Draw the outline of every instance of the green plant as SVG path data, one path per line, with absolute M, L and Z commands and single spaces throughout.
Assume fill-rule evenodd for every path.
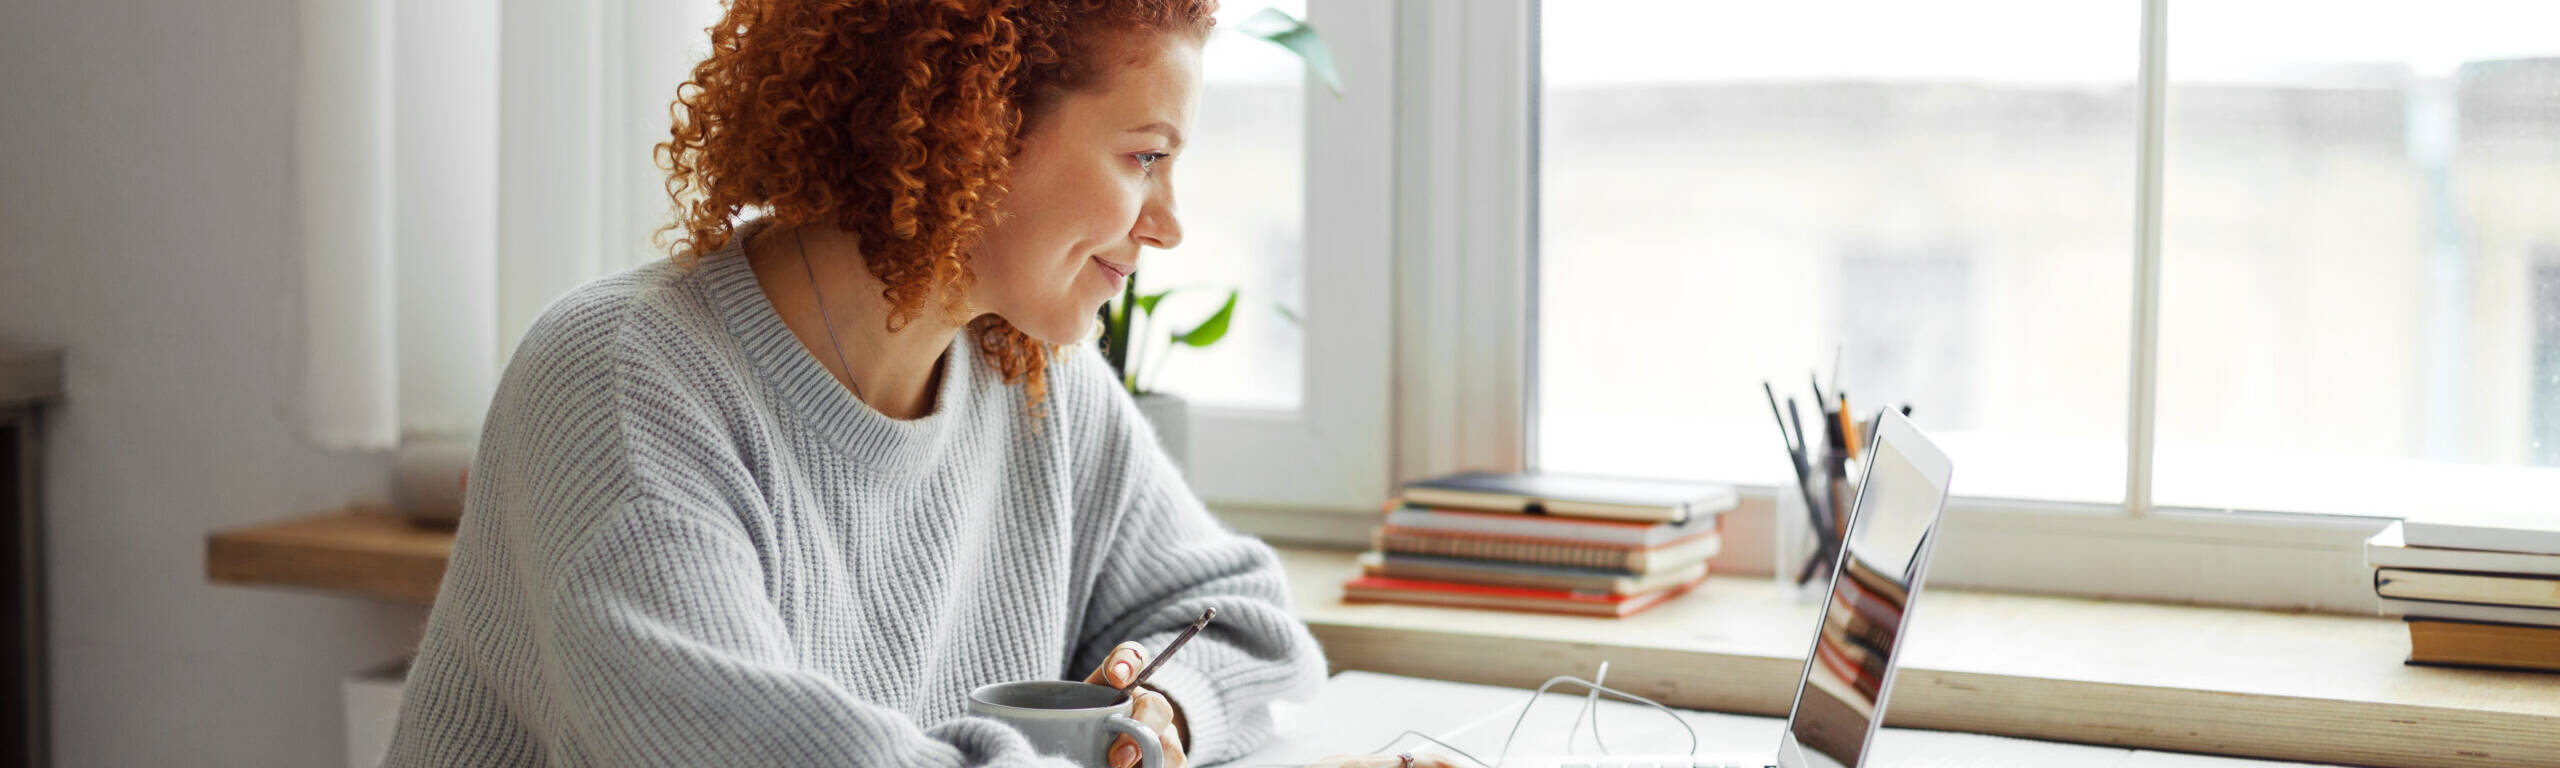
M 1310 73 L 1324 82 L 1337 98 L 1342 97 L 1343 85 L 1333 64 L 1329 49 L 1320 35 L 1307 23 L 1276 8 L 1267 7 L 1236 24 L 1237 32 L 1271 42 L 1293 52 L 1305 63 Z
M 1134 334 L 1141 315 L 1150 329 L 1154 328 L 1154 313 L 1158 304 L 1171 290 L 1142 295 L 1137 292 L 1137 274 L 1127 276 L 1122 296 L 1104 305 L 1100 312 L 1103 329 L 1104 353 L 1124 387 L 1134 395 L 1146 395 L 1151 389 L 1141 377 Z M 1227 334 L 1240 291 L 1230 288 L 1221 308 L 1204 320 L 1188 329 L 1169 332 L 1165 353 L 1178 346 L 1207 347 L 1222 339 Z M 1160 358 L 1147 371 L 1149 381 L 1163 364 Z
M 1129 275 L 1122 295 L 1099 310 L 1105 356 L 1125 388 L 1133 395 L 1143 395 L 1152 390 L 1147 384 L 1161 369 L 1162 359 L 1155 360 L 1142 381 L 1135 327 L 1143 317 L 1151 330 L 1156 306 L 1172 289 L 1144 295 L 1138 293 L 1136 274 Z M 1266 7 L 1236 25 L 1237 32 L 1274 43 L 1294 53 L 1307 65 L 1308 70 L 1340 98 L 1343 88 L 1323 39 L 1308 24 L 1279 9 Z M 1226 336 L 1239 296 L 1239 290 L 1231 288 L 1219 310 L 1191 328 L 1168 333 L 1167 353 L 1179 346 L 1208 347 Z M 1288 321 L 1297 322 L 1297 315 L 1286 307 L 1274 303 L 1274 309 Z

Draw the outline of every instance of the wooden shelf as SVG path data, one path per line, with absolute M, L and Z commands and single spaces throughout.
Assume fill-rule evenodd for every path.
M 215 583 L 312 588 L 417 604 L 432 604 L 445 569 L 455 535 L 452 529 L 414 523 L 380 508 L 352 508 L 342 511 L 212 533 L 207 537 L 206 564 L 208 578 Z
M 1915 613 L 1887 721 L 1898 726 L 2165 750 L 2377 766 L 2560 766 L 2560 675 L 2404 666 L 2407 640 L 2402 623 L 2389 618 L 2297 614 L 1933 589 Z M 1626 620 L 1340 602 L 1340 582 L 1356 569 L 1353 552 L 1283 547 L 1295 604 L 1336 668 L 1527 688 L 1557 674 L 1587 673 L 1608 659 L 1611 684 L 1680 707 L 1782 716 L 1790 705 L 1817 608 L 1761 577 L 1712 578 L 1698 591 Z M 323 589 L 412 603 L 432 603 L 452 544 L 451 530 L 414 524 L 380 510 L 357 509 L 209 535 L 206 568 L 214 582 Z

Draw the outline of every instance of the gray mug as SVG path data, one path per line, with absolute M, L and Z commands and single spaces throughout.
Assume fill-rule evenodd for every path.
M 1066 758 L 1089 768 L 1108 768 L 1108 751 L 1113 735 L 1128 735 L 1141 751 L 1140 768 L 1162 768 L 1164 760 L 1156 731 L 1130 716 L 1134 705 L 1132 698 L 1111 687 L 1075 681 L 1022 681 L 990 684 L 970 692 L 966 708 L 970 714 L 998 719 L 1019 730 L 1039 753 Z

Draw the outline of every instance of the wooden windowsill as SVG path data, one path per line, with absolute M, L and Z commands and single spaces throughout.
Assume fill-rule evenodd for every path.
M 1933 589 L 1917 601 L 1887 717 L 1891 725 L 2153 749 L 2379 766 L 2560 766 L 2560 675 L 2405 666 L 2406 630 L 2397 619 L 2256 611 Z M 1810 645 L 1818 603 L 1801 603 L 1766 577 L 1713 578 L 1693 593 L 1624 620 L 1407 606 L 1343 604 L 1338 584 L 1356 570 L 1354 552 L 1285 549 L 1298 609 L 1337 668 L 1530 688 L 1557 674 L 1589 675 L 1606 659 L 1611 685 L 1681 707 L 1784 717 Z
M 1917 604 L 1888 717 L 1893 725 L 2155 749 L 2381 766 L 2516 766 L 2560 764 L 2560 675 L 2404 666 L 2406 631 L 2396 619 L 2283 613 L 1932 589 Z M 1297 607 L 1336 668 L 1530 688 L 1556 674 L 1589 674 L 1603 659 L 1611 662 L 1610 683 L 1677 707 L 1784 716 L 1803 663 L 1816 609 L 1762 577 L 1715 577 L 1696 592 L 1629 619 L 1606 619 L 1341 602 L 1339 583 L 1356 569 L 1353 552 L 1282 547 Z M 413 524 L 378 510 L 352 510 L 214 533 L 207 542 L 207 573 L 214 582 L 323 589 L 420 604 L 432 602 L 453 540 L 451 530 Z

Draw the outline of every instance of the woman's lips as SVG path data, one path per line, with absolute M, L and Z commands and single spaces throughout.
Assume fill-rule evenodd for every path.
M 1090 258 L 1115 278 L 1115 282 L 1119 279 L 1125 278 L 1134 272 L 1134 265 L 1121 265 L 1104 259 L 1098 256 Z

